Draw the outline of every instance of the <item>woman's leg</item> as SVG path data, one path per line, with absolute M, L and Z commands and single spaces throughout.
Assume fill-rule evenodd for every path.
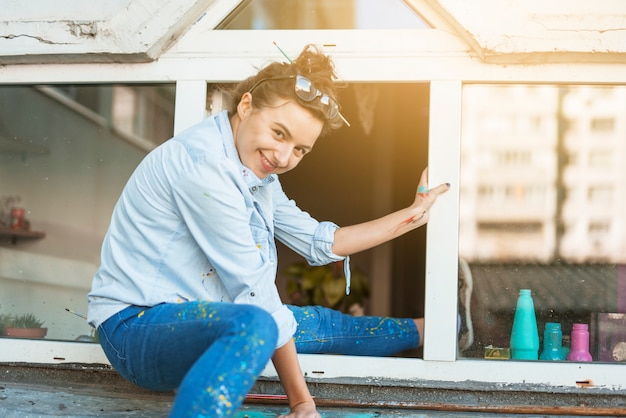
M 111 363 L 125 378 L 142 387 L 155 390 L 170 390 L 179 388 L 171 413 L 175 417 L 198 416 L 217 417 L 230 415 L 239 407 L 258 376 L 273 354 L 277 337 L 277 328 L 270 314 L 255 306 L 228 303 L 191 302 L 178 304 L 163 304 L 150 308 L 130 307 L 109 318 L 99 329 L 100 342 Z
M 316 353 L 379 356 L 389 356 L 405 350 L 421 346 L 421 333 L 423 333 L 423 319 L 418 320 L 371 316 L 351 316 L 332 309 L 316 306 L 299 307 L 290 305 L 289 307 L 294 314 L 298 327 L 294 336 L 297 349 L 299 353 Z

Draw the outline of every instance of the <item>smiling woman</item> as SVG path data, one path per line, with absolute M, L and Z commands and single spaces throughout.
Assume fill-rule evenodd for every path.
M 294 307 L 283 304 L 276 286 L 278 240 L 316 266 L 345 259 L 346 292 L 350 290 L 349 256 L 390 240 L 424 225 L 438 196 L 447 191 L 450 185 L 431 186 L 425 169 L 418 183 L 421 193 L 412 192 L 412 205 L 372 221 L 343 227 L 329 221 L 320 222 L 298 208 L 283 192 L 278 175 L 294 169 L 323 134 L 344 125 L 337 108 L 329 105 L 336 101 L 333 82 L 334 70 L 329 57 L 310 45 L 291 63 L 271 63 L 233 89 L 233 106 L 183 131 L 148 154 L 132 174 L 117 203 L 102 248 L 101 263 L 95 275 L 89 297 L 88 322 L 98 329 L 101 344 L 111 364 L 126 378 L 146 388 L 162 390 L 179 388 L 172 412 L 175 416 L 194 411 L 212 415 L 226 414 L 236 410 L 271 356 L 289 400 L 292 417 L 301 411 L 314 418 L 319 416 L 300 369 L 296 352 L 364 355 L 390 355 L 423 345 L 424 320 L 420 318 L 354 317 L 329 308 Z M 149 347 L 150 356 L 135 347 Z M 314 93 L 306 96 L 302 90 L 308 88 Z M 175 344 L 184 340 L 185 349 Z M 176 351 L 177 363 L 170 360 Z

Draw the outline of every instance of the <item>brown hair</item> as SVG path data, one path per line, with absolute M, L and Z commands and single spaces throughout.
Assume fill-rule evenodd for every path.
M 279 62 L 274 62 L 261 69 L 257 74 L 242 81 L 226 93 L 233 99 L 229 114 L 235 114 L 237 106 L 242 96 L 252 88 L 259 80 L 300 75 L 309 79 L 316 88 L 336 100 L 337 96 L 336 87 L 333 81 L 336 77 L 332 60 L 315 46 L 309 43 L 295 60 L 289 63 Z M 339 117 L 329 120 L 325 117 L 318 99 L 308 102 L 299 99 L 296 95 L 294 89 L 295 78 L 284 78 L 286 79 L 268 80 L 257 85 L 254 89 L 252 100 L 253 106 L 258 108 L 269 107 L 279 98 L 293 100 L 308 110 L 324 123 L 322 131 L 320 136 L 324 136 L 333 130 L 342 126 L 342 121 Z

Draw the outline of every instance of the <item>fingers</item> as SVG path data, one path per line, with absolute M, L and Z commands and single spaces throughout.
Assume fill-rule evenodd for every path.
M 417 191 L 417 196 L 424 198 L 429 198 L 427 197 L 435 198 L 439 195 L 444 193 L 450 189 L 450 183 L 443 183 L 438 186 L 431 189 L 428 188 L 428 166 L 422 172 L 420 179 L 419 184 Z
M 436 196 L 444 193 L 450 189 L 450 183 L 444 183 L 432 189 L 428 189 L 426 185 L 422 184 L 418 187 L 417 194 L 421 197 L 427 198 L 429 195 Z
M 444 193 L 450 189 L 450 183 L 444 183 L 428 191 L 429 194 L 433 194 L 440 195 Z

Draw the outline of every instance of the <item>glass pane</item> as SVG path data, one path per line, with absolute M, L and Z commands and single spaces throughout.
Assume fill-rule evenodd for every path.
M 403 0 L 306 0 L 302 1 L 284 0 L 252 0 L 245 1 L 216 28 L 219 29 L 253 29 L 257 30 L 272 29 L 416 29 L 429 27 Z
M 87 300 L 86 295 L 99 262 L 100 246 L 108 225 L 113 207 L 129 175 L 148 150 L 170 137 L 173 131 L 174 85 L 58 85 L 54 86 L 0 86 L 0 329 L 0 337 L 19 336 L 20 331 L 11 329 L 18 322 L 32 322 L 29 313 L 43 323 L 47 339 L 91 341 L 92 332 L 85 320 Z
M 462 352 L 463 356 L 481 358 L 488 352 L 494 356 L 507 357 L 518 345 L 511 340 L 514 322 L 519 323 L 516 315 L 520 289 L 530 289 L 538 331 L 531 332 L 539 341 L 535 356 L 548 348 L 550 339 L 545 333 L 548 323 L 560 323 L 564 357 L 575 346 L 574 324 L 586 324 L 589 334 L 588 349 L 594 361 L 623 361 L 626 342 L 626 190 L 626 86 L 469 85 L 464 88 L 461 158 L 460 225 L 460 256 L 468 263 L 473 285 L 473 296 L 471 300 L 474 336 L 472 345 Z

